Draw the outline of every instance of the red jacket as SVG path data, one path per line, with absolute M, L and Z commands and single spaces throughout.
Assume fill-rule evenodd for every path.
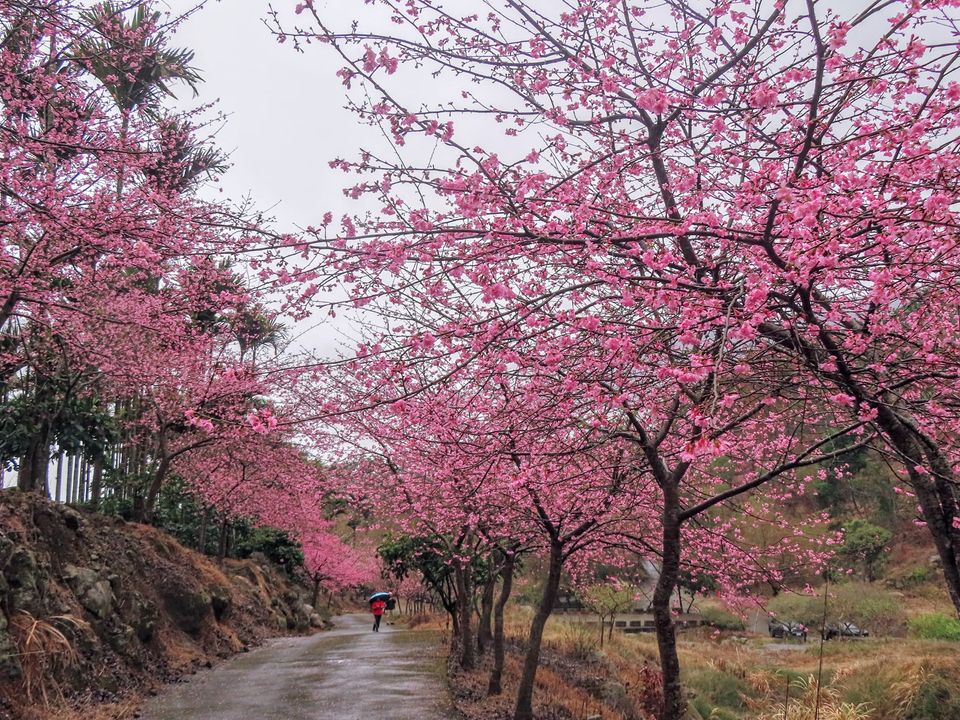
M 384 612 L 386 606 L 386 602 L 382 599 L 378 599 L 373 602 L 371 606 L 371 610 L 374 616 L 381 616 Z

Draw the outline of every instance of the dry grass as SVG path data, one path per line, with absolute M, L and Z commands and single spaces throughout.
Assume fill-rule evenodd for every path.
M 595 716 L 610 720 L 652 717 L 642 709 L 654 702 L 650 697 L 659 697 L 658 678 L 648 663 L 627 664 L 618 669 L 611 660 L 619 655 L 600 654 L 599 649 L 599 630 L 598 626 L 554 618 L 548 623 L 544 632 L 541 666 L 537 674 L 534 701 L 537 717 L 545 720 L 578 719 Z M 522 655 L 533 611 L 523 607 L 510 607 L 505 618 L 505 637 L 509 650 L 504 667 L 502 696 L 486 697 L 490 659 L 488 655 L 481 667 L 471 672 L 455 671 L 451 679 L 458 707 L 469 720 L 491 720 L 511 717 L 522 668 Z M 621 638 L 615 635 L 611 646 L 620 644 Z
M 956 663 L 958 644 L 904 639 L 871 639 L 863 641 L 837 641 L 824 645 L 824 673 L 819 695 L 820 720 L 960 720 L 960 663 Z M 817 673 L 819 661 L 819 643 L 783 648 L 765 638 L 691 631 L 680 636 L 679 652 L 692 708 L 691 717 L 706 720 L 783 720 L 786 699 L 789 720 L 813 720 L 817 715 Z M 626 635 L 617 632 L 600 650 L 595 626 L 556 616 L 547 624 L 535 699 L 539 717 L 580 719 L 594 714 L 605 718 L 652 717 L 659 698 L 656 642 L 652 634 Z M 521 656 L 516 650 L 523 647 L 532 612 L 526 608 L 510 608 L 505 625 L 508 641 L 514 648 L 505 668 L 503 697 L 486 699 L 486 669 L 453 675 L 458 704 L 470 720 L 497 720 L 510 717 L 519 675 Z M 615 704 L 581 682 L 590 672 L 602 677 L 604 687 L 620 688 L 621 696 Z
M 6 536 L 30 551 L 37 561 L 38 602 L 28 607 L 8 608 L 10 629 L 23 670 L 22 675 L 0 681 L 0 716 L 10 708 L 13 718 L 89 718 L 130 716 L 124 703 L 155 683 L 167 682 L 236 651 L 255 645 L 266 637 L 287 632 L 276 621 L 294 614 L 291 581 L 279 570 L 261 568 L 255 561 L 226 561 L 222 565 L 182 546 L 158 529 L 82 512 L 83 542 L 72 542 L 70 518 L 76 520 L 76 513 L 30 493 L 5 493 L 0 500 L 0 523 Z M 67 563 L 95 571 L 100 578 L 108 575 L 115 600 L 112 614 L 85 626 L 77 618 L 90 619 L 63 572 Z M 225 591 L 233 598 L 231 612 L 216 622 L 201 600 Z M 202 616 L 202 622 L 191 623 L 178 615 L 175 594 L 180 588 L 197 596 L 190 599 L 190 612 Z M 73 614 L 51 617 L 56 612 Z M 151 635 L 140 641 L 141 632 Z M 15 613 L 27 609 L 32 615 Z
M 218 631 L 229 652 L 234 653 L 241 652 L 244 646 L 244 644 L 235 631 L 226 625 L 220 625 Z
M 100 704 L 93 704 L 80 709 L 68 707 L 28 708 L 22 710 L 22 720 L 132 720 L 138 717 L 142 702 L 142 698 L 129 698 L 123 702 Z
M 398 613 L 393 616 L 394 623 L 410 628 L 429 629 L 444 632 L 448 631 L 449 620 L 445 614 L 425 612 L 407 615 Z
M 169 632 L 159 632 L 154 640 L 157 649 L 167 660 L 174 672 L 182 672 L 194 668 L 198 664 L 207 659 L 207 655 L 188 638 L 179 633 Z
M 574 717 L 581 718 L 592 716 L 598 716 L 608 720 L 624 720 L 623 714 L 611 708 L 599 699 L 577 687 L 570 685 L 568 680 L 547 668 L 542 668 L 538 671 L 536 680 L 537 698 L 541 706 L 556 706 L 570 712 Z
M 9 626 L 18 654 L 22 670 L 22 687 L 28 702 L 40 704 L 45 709 L 50 707 L 52 694 L 55 700 L 63 700 L 63 694 L 56 679 L 78 664 L 78 655 L 66 632 L 89 630 L 88 623 L 70 614 L 38 618 L 25 611 L 19 611 L 11 618 Z
M 933 691 L 960 695 L 960 672 L 956 667 L 956 645 L 896 639 L 829 643 L 825 646 L 823 684 L 820 690 L 819 717 L 825 720 L 893 720 L 950 717 L 954 715 L 926 715 L 917 709 Z M 745 644 L 729 641 L 721 643 L 682 643 L 681 657 L 689 688 L 700 701 L 701 716 L 709 717 L 714 707 L 732 716 L 763 720 L 782 720 L 786 704 L 789 720 L 812 720 L 816 715 L 818 644 L 812 644 L 804 650 L 775 651 L 764 641 L 755 640 Z M 729 703 L 729 690 L 735 688 L 738 695 L 736 703 Z
M 187 549 L 195 559 L 195 564 L 198 570 L 201 583 L 205 586 L 219 586 L 229 589 L 231 585 L 230 581 L 222 569 L 208 557 L 201 554 L 191 549 Z
M 817 680 L 813 675 L 790 682 L 793 691 L 792 702 L 786 709 L 790 720 L 859 720 L 870 720 L 874 708 L 869 703 L 853 703 L 842 700 L 839 690 L 834 687 L 822 687 L 818 689 Z M 781 698 L 777 702 L 761 704 L 755 720 L 782 720 L 786 701 Z
M 511 717 L 522 668 L 522 658 L 510 653 L 505 660 L 503 679 L 504 692 L 500 696 L 486 697 L 486 688 L 489 668 L 485 666 L 470 672 L 459 672 L 454 675 L 452 682 L 459 710 L 470 720 L 491 720 Z M 541 667 L 537 674 L 534 698 L 537 718 L 544 720 L 558 720 L 570 718 L 601 717 L 605 720 L 625 720 L 624 715 L 583 689 L 571 684 L 567 678 L 549 668 Z

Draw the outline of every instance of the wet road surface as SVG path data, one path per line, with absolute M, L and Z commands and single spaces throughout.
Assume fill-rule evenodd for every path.
M 335 617 L 335 629 L 309 637 L 277 639 L 169 689 L 147 703 L 141 717 L 145 720 L 359 720 L 382 718 L 393 720 L 448 720 L 453 717 L 434 639 L 429 633 L 405 630 L 383 625 L 379 633 L 371 632 L 372 623 L 365 614 Z

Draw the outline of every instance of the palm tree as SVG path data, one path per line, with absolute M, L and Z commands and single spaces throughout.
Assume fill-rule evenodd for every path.
M 276 352 L 286 335 L 283 325 L 277 321 L 276 317 L 267 314 L 256 308 L 240 311 L 232 323 L 232 329 L 239 346 L 241 361 L 245 356 L 248 350 L 252 350 L 251 362 L 255 365 L 258 349 L 269 346 Z
M 198 70 L 191 65 L 195 54 L 188 49 L 170 47 L 168 34 L 162 29 L 161 14 L 153 10 L 149 2 L 142 2 L 131 10 L 130 4 L 106 0 L 81 13 L 81 19 L 90 29 L 88 36 L 76 45 L 72 60 L 97 79 L 109 93 L 121 115 L 120 142 L 126 143 L 132 114 L 138 112 L 158 121 L 162 113 L 162 100 L 164 96 L 174 97 L 173 84 L 184 83 L 196 94 L 201 77 Z M 127 437 L 122 440 L 122 465 L 131 464 L 134 476 L 142 476 L 148 451 Z M 199 157 L 197 175 L 210 171 L 222 164 L 220 160 Z M 118 198 L 124 193 L 125 169 L 121 161 L 116 180 L 116 194 Z M 116 406 L 127 405 L 134 416 L 140 413 L 141 398 L 135 397 L 128 401 L 118 401 Z
M 129 17 L 125 14 L 128 6 L 107 0 L 82 13 L 80 18 L 91 27 L 90 35 L 77 45 L 74 60 L 100 81 L 110 94 L 122 116 L 120 135 L 121 143 L 126 140 L 132 112 L 139 111 L 154 119 L 160 117 L 162 96 L 176 97 L 170 86 L 177 82 L 186 83 L 196 95 L 201 78 L 199 71 L 190 64 L 195 56 L 193 50 L 168 47 L 168 36 L 160 27 L 160 13 L 150 9 L 149 3 L 140 3 Z M 121 165 L 117 180 L 116 193 L 121 196 L 124 184 L 124 171 Z
M 81 18 L 91 27 L 91 35 L 79 44 L 74 59 L 101 82 L 111 95 L 118 108 L 125 116 L 137 109 L 151 115 L 157 115 L 163 95 L 175 97 L 170 85 L 183 81 L 196 93 L 201 77 L 198 70 L 191 66 L 195 53 L 188 49 L 168 47 L 168 35 L 160 28 L 160 13 L 150 9 L 149 3 L 141 3 L 128 18 L 125 14 L 126 6 L 107 0 L 82 13 Z
M 227 156 L 218 148 L 197 143 L 192 135 L 192 129 L 188 123 L 176 118 L 164 118 L 158 122 L 158 134 L 157 143 L 152 154 L 153 160 L 142 169 L 148 180 L 158 190 L 167 192 L 186 193 L 200 180 L 205 177 L 209 178 L 224 172 L 227 167 Z

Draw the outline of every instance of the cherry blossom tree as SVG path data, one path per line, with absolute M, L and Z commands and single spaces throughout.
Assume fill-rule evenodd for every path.
M 309 531 L 300 538 L 304 553 L 304 564 L 308 575 L 313 584 L 312 606 L 317 607 L 320 589 L 324 587 L 329 593 L 372 582 L 376 576 L 371 554 L 358 552 L 355 548 L 343 542 L 331 528 L 311 527 Z
M 171 47 L 168 38 L 181 18 L 166 19 L 150 2 L 89 4 L 62 0 L 38 5 L 11 0 L 0 3 L 0 225 L 4 229 L 0 256 L 0 374 L 3 402 L 2 462 L 17 466 L 20 488 L 46 492 L 51 450 L 83 457 L 84 476 L 93 464 L 93 501 L 98 502 L 107 476 L 114 489 L 134 497 L 136 516 L 149 521 L 161 487 L 177 460 L 199 449 L 234 447 L 242 439 L 254 442 L 276 424 L 267 398 L 285 382 L 275 360 L 263 350 L 271 343 L 277 355 L 281 322 L 266 297 L 283 290 L 275 264 L 261 250 L 288 243 L 249 213 L 202 200 L 196 191 L 204 179 L 223 169 L 223 156 L 210 141 L 199 140 L 195 115 L 165 109 L 162 98 L 200 82 L 189 50 Z M 244 258 L 258 264 L 264 278 L 250 278 Z
M 956 502 L 952 471 L 955 327 L 952 266 L 956 82 L 952 83 L 955 2 L 877 3 L 839 15 L 807 2 L 626 3 L 610 0 L 563 5 L 507 0 L 477 12 L 434 3 L 381 1 L 360 12 L 350 28 L 335 28 L 313 3 L 300 3 L 294 21 L 275 15 L 281 40 L 328 45 L 339 60 L 349 106 L 381 134 L 355 159 L 336 160 L 335 166 L 359 177 L 346 193 L 366 201 L 371 212 L 343 218 L 341 231 L 317 230 L 314 241 L 335 277 L 350 282 L 355 306 L 377 305 L 385 331 L 359 350 L 374 371 L 364 404 L 409 404 L 412 396 L 464 372 L 482 389 L 520 368 L 536 367 L 529 395 L 586 398 L 603 432 L 636 445 L 661 497 L 659 530 L 665 568 L 655 598 L 665 681 L 664 717 L 680 717 L 682 706 L 669 611 L 684 524 L 803 465 L 830 460 L 839 437 L 852 432 L 856 448 L 874 442 L 900 455 L 947 568 L 948 585 L 956 600 Z M 714 472 L 724 456 L 734 457 L 740 477 Z M 425 74 L 432 73 L 430 98 L 419 94 Z M 383 382 L 384 374 L 400 383 L 400 392 Z

